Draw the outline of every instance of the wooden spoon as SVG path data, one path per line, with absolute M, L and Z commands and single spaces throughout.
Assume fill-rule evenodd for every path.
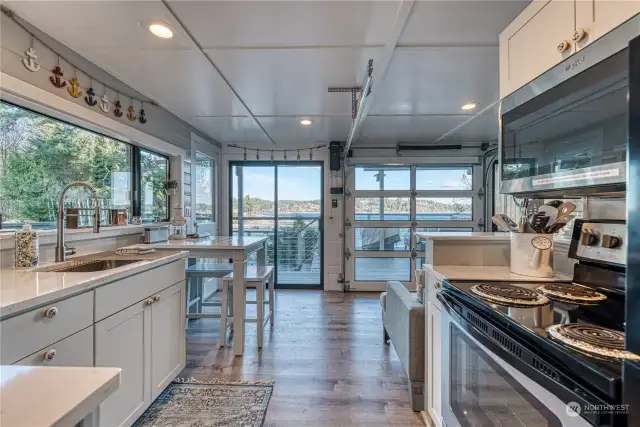
M 558 210 L 557 217 L 565 216 L 569 215 L 576 210 L 576 205 L 570 202 L 565 202 L 557 208 Z

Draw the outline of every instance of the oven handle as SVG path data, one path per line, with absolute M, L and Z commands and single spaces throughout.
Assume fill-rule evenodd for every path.
M 501 329 L 485 319 L 484 317 L 460 302 L 448 292 L 444 291 L 437 294 L 437 298 L 456 325 L 489 350 L 494 353 L 512 367 L 551 392 L 564 403 L 577 402 L 583 407 L 587 405 L 606 405 L 610 403 L 595 395 L 556 368 L 551 364 L 536 355 Z M 599 413 L 582 416 L 593 425 L 599 427 L 612 427 L 619 426 L 621 415 Z M 467 310 L 467 316 L 472 317 L 473 321 L 468 321 L 453 305 L 458 305 L 461 311 Z M 500 338 L 501 342 L 491 338 L 492 335 Z M 478 324 L 483 328 L 486 332 L 478 328 Z

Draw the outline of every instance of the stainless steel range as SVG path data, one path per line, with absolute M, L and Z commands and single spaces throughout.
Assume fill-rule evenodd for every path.
M 526 427 L 556 426 L 573 427 L 625 427 L 628 409 L 622 403 L 622 380 L 621 363 L 625 360 L 640 360 L 640 356 L 624 349 L 626 237 L 626 224 L 621 221 L 576 220 L 569 255 L 579 261 L 575 266 L 573 280 L 569 283 L 445 282 L 438 296 L 444 308 L 441 325 L 442 347 L 441 361 L 450 361 L 442 366 L 442 414 L 445 425 L 449 427 L 521 426 Z

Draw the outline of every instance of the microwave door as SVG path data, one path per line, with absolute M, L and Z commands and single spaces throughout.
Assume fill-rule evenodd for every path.
M 593 427 L 590 423 L 580 416 L 568 415 L 566 403 L 558 398 L 553 392 L 543 386 L 537 378 L 532 378 L 507 361 L 512 355 L 507 357 L 507 351 L 495 346 L 490 350 L 486 345 L 490 340 L 474 325 L 465 321 L 453 311 L 450 303 L 439 297 L 443 304 L 441 330 L 442 389 L 442 418 L 446 427 L 496 427 L 511 426 L 534 427 Z

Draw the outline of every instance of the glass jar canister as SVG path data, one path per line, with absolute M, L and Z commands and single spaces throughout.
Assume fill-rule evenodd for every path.
M 179 205 L 174 208 L 174 213 L 170 220 L 169 235 L 169 240 L 182 240 L 186 239 L 187 230 L 186 225 L 186 220 L 182 213 L 182 209 Z

